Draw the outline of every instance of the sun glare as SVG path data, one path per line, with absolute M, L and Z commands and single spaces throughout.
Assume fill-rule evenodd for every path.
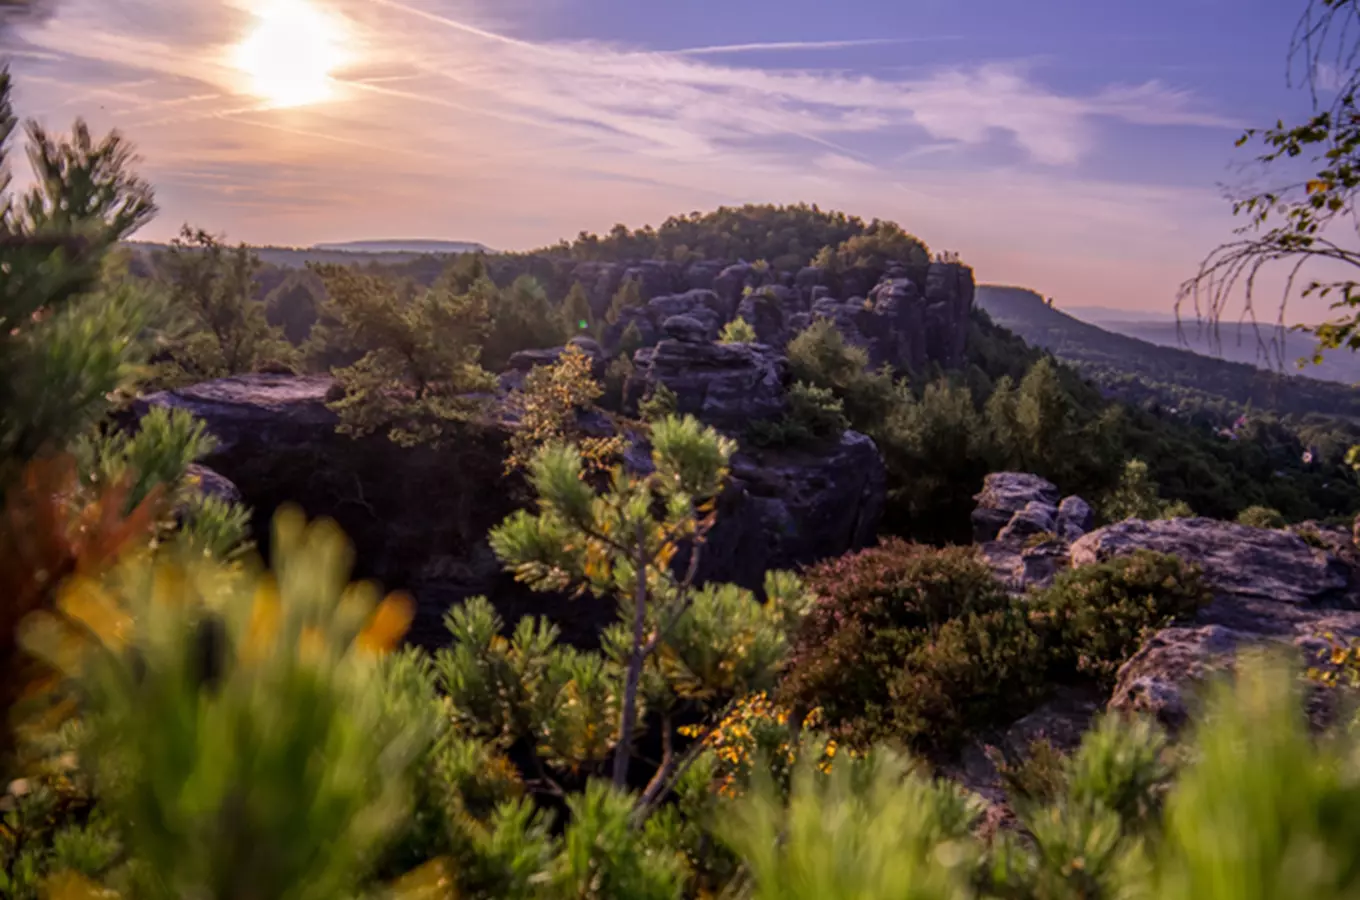
M 345 62 L 342 32 L 336 20 L 309 0 L 260 0 L 256 9 L 257 25 L 236 49 L 234 63 L 250 79 L 250 90 L 275 108 L 296 107 L 325 101 L 333 95 L 332 73 Z

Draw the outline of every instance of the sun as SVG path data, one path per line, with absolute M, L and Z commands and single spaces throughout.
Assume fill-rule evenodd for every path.
M 280 108 L 303 106 L 325 101 L 333 95 L 332 73 L 345 63 L 344 36 L 336 20 L 309 0 L 259 0 L 255 13 L 257 20 L 255 27 L 235 49 L 233 64 L 250 79 L 250 90 L 273 107 Z

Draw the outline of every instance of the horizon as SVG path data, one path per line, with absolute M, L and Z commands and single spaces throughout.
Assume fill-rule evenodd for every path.
M 1248 184 L 1250 152 L 1233 148 L 1242 128 L 1305 116 L 1309 99 L 1284 83 L 1285 55 L 1301 3 L 1150 0 L 1136 8 L 1098 9 L 1050 0 L 1018 9 L 1000 0 L 982 0 L 965 11 L 938 0 L 903 6 L 882 0 L 849 0 L 829 22 L 810 0 L 695 1 L 684 8 L 637 9 L 621 0 L 211 0 L 187 8 L 162 0 L 58 0 L 32 20 L 0 33 L 15 75 L 18 110 L 62 130 L 78 115 L 99 129 L 118 128 L 135 143 L 163 212 L 137 239 L 167 241 L 186 222 L 252 245 L 286 247 L 377 241 L 472 242 L 511 251 L 546 246 L 581 232 L 659 224 L 670 215 L 750 202 L 811 203 L 862 217 L 895 220 L 934 249 L 959 252 L 984 282 L 1023 284 L 1066 305 L 1169 312 L 1179 285 L 1236 224 L 1217 184 Z M 1314 300 L 1293 310 L 1306 319 L 1321 319 L 1326 305 Z

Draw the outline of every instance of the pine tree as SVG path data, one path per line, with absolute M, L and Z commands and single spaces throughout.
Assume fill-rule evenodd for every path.
M 478 365 L 482 337 L 487 333 L 489 281 L 477 281 L 468 294 L 455 294 L 453 282 L 442 279 L 429 289 L 419 289 L 413 284 L 343 266 L 315 266 L 329 294 L 309 352 L 316 355 L 343 354 L 358 356 L 354 364 L 333 370 L 343 396 L 330 405 L 341 417 L 340 431 L 356 437 L 382 431 L 402 445 L 437 444 L 482 409 L 483 403 L 476 395 L 494 389 L 494 378 Z
M 585 288 L 577 281 L 571 288 L 562 305 L 562 316 L 567 335 L 592 335 L 595 331 L 594 315 Z
M 167 376 L 175 380 L 203 380 L 255 371 L 268 362 L 286 362 L 293 354 L 281 330 L 269 325 L 264 304 L 255 298 L 255 276 L 260 264 L 257 256 L 244 244 L 231 248 L 210 233 L 185 226 L 166 252 L 158 257 L 157 266 L 168 290 L 173 328 L 169 353 L 180 373 Z
M 539 496 L 537 515 L 519 511 L 490 533 L 491 546 L 509 570 L 535 590 L 555 591 L 573 587 L 620 599 L 621 621 L 603 637 L 606 649 L 623 674 L 617 709 L 613 780 L 616 787 L 626 787 L 643 698 L 663 713 L 667 755 L 642 798 L 645 806 L 667 789 L 679 760 L 671 756 L 669 710 L 679 697 L 737 696 L 767 685 L 786 649 L 786 629 L 796 624 L 804 599 L 800 591 L 774 590 L 763 607 L 749 593 L 727 585 L 696 586 L 695 577 L 703 544 L 714 523 L 716 498 L 724 483 L 735 444 L 690 417 L 671 417 L 650 426 L 653 472 L 643 475 L 615 466 L 609 488 L 597 492 L 584 477 L 584 462 L 576 447 L 551 446 L 540 451 L 532 466 L 532 482 Z M 690 555 L 684 567 L 674 565 L 683 549 Z
M 638 308 L 643 306 L 640 281 L 633 278 L 625 278 L 611 300 L 611 304 L 606 316 L 606 322 L 611 325 L 619 323 L 625 309 Z

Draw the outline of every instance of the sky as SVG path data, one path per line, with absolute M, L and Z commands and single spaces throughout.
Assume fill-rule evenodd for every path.
M 47 15 L 7 32 L 0 49 L 13 66 L 19 112 L 61 129 L 79 115 L 101 130 L 116 127 L 135 142 L 163 212 L 138 237 L 167 240 L 186 222 L 252 244 L 304 246 L 319 242 L 392 238 L 470 240 L 512 251 L 615 225 L 658 224 L 669 215 L 746 202 L 810 202 L 869 218 L 893 219 L 937 249 L 959 252 L 981 281 L 1029 286 L 1065 305 L 1170 310 L 1178 286 L 1235 226 L 1224 191 L 1251 183 L 1250 153 L 1233 147 L 1243 128 L 1304 115 L 1309 98 L 1286 85 L 1286 53 L 1302 0 L 679 0 L 56 0 Z M 1303 318 L 1319 318 L 1317 304 L 1295 308 Z

